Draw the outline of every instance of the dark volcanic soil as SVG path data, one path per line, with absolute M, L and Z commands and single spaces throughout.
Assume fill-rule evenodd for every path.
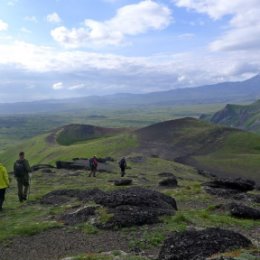
M 14 239 L 8 246 L 0 245 L 0 260 L 59 260 L 65 257 L 78 255 L 84 253 L 106 252 L 116 250 L 121 250 L 126 252 L 130 251 L 128 244 L 129 240 L 121 233 L 117 232 L 107 231 L 101 233 L 90 235 L 74 230 L 70 232 L 63 229 L 54 229 L 29 237 L 23 237 Z

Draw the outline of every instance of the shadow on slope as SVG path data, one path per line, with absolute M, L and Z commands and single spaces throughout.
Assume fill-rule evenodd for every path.
M 140 145 L 140 151 L 149 156 L 158 156 L 164 159 L 172 160 L 206 170 L 211 171 L 215 174 L 222 176 L 229 175 L 252 178 L 260 183 L 260 171 L 259 167 L 260 155 L 260 136 L 232 128 L 215 125 L 192 118 L 184 118 L 182 119 L 174 120 L 156 124 L 136 131 Z
M 56 142 L 61 145 L 71 145 L 80 142 L 88 140 L 93 139 L 110 136 L 112 136 L 123 132 L 127 130 L 126 129 L 120 128 L 107 128 L 90 125 L 72 124 L 71 125 L 67 125 L 54 131 L 47 137 L 47 141 L 50 143 L 56 143 Z

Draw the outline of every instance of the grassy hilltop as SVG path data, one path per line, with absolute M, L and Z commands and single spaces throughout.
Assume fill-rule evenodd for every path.
M 202 169 L 207 170 L 215 174 L 220 175 L 240 176 L 254 179 L 260 183 L 260 136 L 255 134 L 225 127 L 218 126 L 191 118 L 185 118 L 160 123 L 136 130 L 130 129 L 118 129 L 112 130 L 108 128 L 94 128 L 90 126 L 71 125 L 34 138 L 8 150 L 2 154 L 2 161 L 11 169 L 13 162 L 17 158 L 17 153 L 21 150 L 25 151 L 32 164 L 41 163 L 54 163 L 58 160 L 70 160 L 76 157 L 89 157 L 95 154 L 99 156 L 111 156 L 117 158 L 123 155 L 136 154 L 143 154 L 150 156 L 172 161 L 176 161 Z

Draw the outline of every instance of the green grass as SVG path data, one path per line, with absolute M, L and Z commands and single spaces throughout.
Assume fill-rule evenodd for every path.
M 47 163 L 54 163 L 58 160 L 70 160 L 76 157 L 90 157 L 95 154 L 99 157 L 105 157 L 109 155 L 117 157 L 121 156 L 129 149 L 137 147 L 137 141 L 135 136 L 130 134 L 120 134 L 120 135 L 111 137 L 107 137 L 91 140 L 73 145 L 67 146 L 63 146 L 56 144 L 50 144 L 46 142 L 47 135 L 43 135 L 32 139 L 8 150 L 8 151 L 1 156 L 1 160 L 4 164 L 11 171 L 13 163 L 17 158 L 17 154 L 22 150 L 26 152 L 26 156 L 30 159 L 30 164 Z
M 90 109 L 84 110 L 63 112 L 59 113 L 19 115 L 0 115 L 0 153 L 5 151 L 11 146 L 20 144 L 22 140 L 27 140 L 31 138 L 45 133 L 56 128 L 69 124 L 88 124 L 105 127 L 141 127 L 176 118 L 187 116 L 193 116 L 197 117 L 204 113 L 210 113 L 215 112 L 224 107 L 225 104 L 205 104 L 201 105 L 179 106 L 168 106 L 164 107 L 160 106 L 139 107 L 135 109 L 119 109 L 121 110 L 113 109 Z M 103 117 L 92 117 L 92 115 L 102 115 Z

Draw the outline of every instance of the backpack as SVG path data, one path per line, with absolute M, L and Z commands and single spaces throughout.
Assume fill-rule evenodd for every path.
M 96 168 L 97 166 L 97 161 L 93 158 L 89 160 L 89 167 L 92 168 Z
M 119 163 L 120 168 L 125 168 L 126 166 L 126 160 L 124 159 L 122 159 Z
M 15 177 L 20 178 L 24 176 L 26 170 L 25 167 L 24 163 L 21 161 L 16 161 L 14 169 L 15 173 Z

